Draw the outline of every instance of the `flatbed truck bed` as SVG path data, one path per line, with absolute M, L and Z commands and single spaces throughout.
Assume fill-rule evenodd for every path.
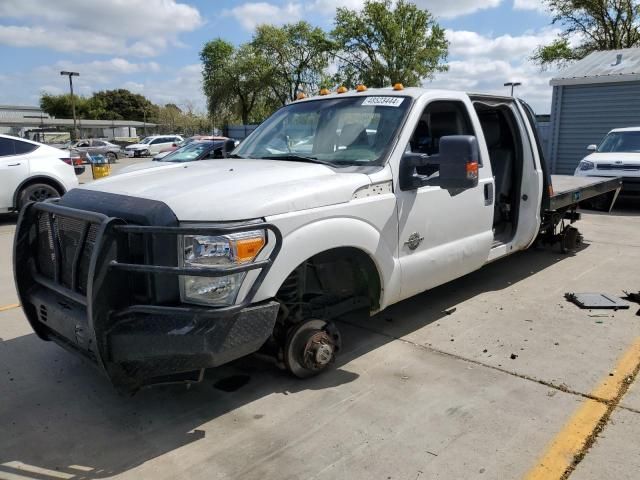
M 552 211 L 561 211 L 575 206 L 581 201 L 587 200 L 607 193 L 615 191 L 617 195 L 622 185 L 622 179 L 618 177 L 580 177 L 568 175 L 552 175 L 551 179 L 554 192 L 550 192 L 549 203 L 547 210 Z

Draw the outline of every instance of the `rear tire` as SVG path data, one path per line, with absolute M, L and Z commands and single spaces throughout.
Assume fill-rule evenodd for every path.
M 108 161 L 108 163 L 116 163 L 117 161 L 117 156 L 115 153 L 111 152 L 107 152 L 106 155 L 105 155 Z
M 19 210 L 20 210 L 28 203 L 32 201 L 43 201 L 50 198 L 56 198 L 61 196 L 61 194 L 56 188 L 51 185 L 43 183 L 34 183 L 25 187 L 19 192 L 17 205 Z

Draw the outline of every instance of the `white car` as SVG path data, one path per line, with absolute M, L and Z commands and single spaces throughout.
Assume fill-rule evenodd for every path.
M 124 150 L 127 157 L 139 157 L 159 154 L 161 150 L 172 145 L 176 145 L 184 140 L 182 136 L 178 135 L 159 135 L 155 136 L 150 136 L 145 138 L 139 143 L 127 146 Z
M 17 210 L 30 201 L 41 201 L 49 198 L 61 196 L 69 190 L 79 185 L 72 163 L 71 153 L 30 140 L 0 134 L 0 200 L 0 212 L 7 212 Z
M 622 177 L 623 181 L 622 194 L 640 194 L 640 127 L 629 127 L 627 128 L 617 128 L 610 131 L 598 146 L 594 144 L 587 146 L 587 150 L 594 152 L 583 158 L 574 172 L 575 176 Z

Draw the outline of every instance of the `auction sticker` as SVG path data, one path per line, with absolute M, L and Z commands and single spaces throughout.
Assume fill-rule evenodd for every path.
M 401 105 L 404 100 L 404 97 L 388 96 L 370 96 L 363 101 L 362 106 L 382 106 L 397 107 Z

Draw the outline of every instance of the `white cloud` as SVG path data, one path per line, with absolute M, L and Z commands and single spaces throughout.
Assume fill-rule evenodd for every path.
M 245 3 L 224 12 L 224 14 L 234 17 L 242 26 L 246 31 L 253 31 L 255 27 L 261 24 L 269 24 L 278 25 L 296 22 L 302 18 L 303 10 L 301 3 L 288 3 L 282 6 L 278 6 L 267 2 L 257 2 L 253 3 Z
M 148 56 L 157 55 L 168 46 L 178 44 L 177 36 L 181 33 L 194 30 L 204 24 L 199 11 L 194 7 L 172 0 L 102 0 L 98 8 L 94 2 L 83 0 L 57 0 L 54 7 L 49 0 L 1 0 L 0 5 L 0 18 L 5 19 L 5 25 L 0 26 L 0 43 L 18 47 L 45 47 L 64 52 L 76 52 Z M 7 19 L 18 19 L 21 25 L 7 25 Z
M 517 10 L 533 10 L 546 13 L 547 11 L 546 5 L 544 4 L 542 0 L 514 0 L 513 7 Z
M 448 18 L 452 18 L 476 12 L 480 10 L 498 7 L 503 0 L 486 0 L 482 1 L 474 0 L 414 0 L 414 3 L 421 8 L 426 9 L 438 17 Z
M 514 36 L 507 34 L 496 37 L 487 37 L 472 31 L 466 31 L 446 30 L 447 39 L 450 41 L 450 55 L 478 56 L 488 56 L 498 58 L 520 58 L 524 56 L 528 58 L 539 45 L 549 43 L 556 37 L 559 32 L 557 29 L 544 29 L 538 32 L 526 32 L 522 35 L 518 36 Z
M 435 80 L 425 83 L 426 87 L 499 94 L 509 94 L 508 89 L 502 85 L 510 81 L 521 82 L 522 86 L 518 87 L 516 93 L 530 103 L 538 113 L 548 113 L 550 109 L 551 89 L 548 82 L 555 72 L 549 71 L 543 72 L 535 65 L 529 59 L 535 47 L 546 42 L 558 32 L 552 29 L 545 29 L 535 32 L 527 32 L 521 36 L 502 35 L 497 37 L 485 36 L 470 31 L 447 31 L 447 36 L 450 41 L 451 59 L 448 72 L 437 74 Z

